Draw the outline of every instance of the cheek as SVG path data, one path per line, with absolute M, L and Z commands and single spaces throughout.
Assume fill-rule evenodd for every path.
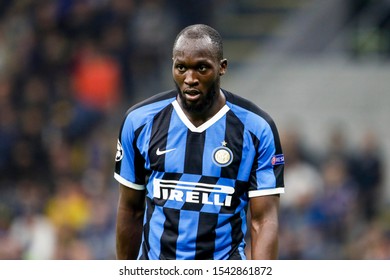
M 218 82 L 219 78 L 219 74 L 215 75 L 211 75 L 209 76 L 205 79 L 204 79 L 203 83 L 206 87 L 210 87 L 215 85 Z
M 172 75 L 175 82 L 179 85 L 183 84 L 184 79 L 182 75 L 179 75 L 174 72 L 176 71 L 172 71 Z

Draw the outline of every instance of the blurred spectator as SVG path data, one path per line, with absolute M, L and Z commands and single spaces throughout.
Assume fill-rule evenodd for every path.
M 359 151 L 355 158 L 354 170 L 353 174 L 357 180 L 359 193 L 358 192 L 359 202 L 363 209 L 364 218 L 369 221 L 375 218 L 379 211 L 378 207 L 383 203 L 383 199 L 381 197 L 384 174 L 383 153 L 378 142 L 376 135 L 371 131 L 367 131 L 363 136 L 360 144 Z
M 110 203 L 106 197 L 96 196 L 91 201 L 91 208 L 94 209 L 94 213 L 85 228 L 82 230 L 81 235 L 86 241 L 86 243 L 91 249 L 91 251 L 95 259 L 116 259 L 116 252 L 114 247 L 111 245 L 115 243 L 115 230 L 116 218 L 116 212 L 114 211 L 115 207 Z
M 352 229 L 357 223 L 361 217 L 358 209 L 356 184 L 350 176 L 343 158 L 330 158 L 323 163 L 322 170 L 322 176 L 324 179 L 324 192 L 318 195 L 314 201 L 310 213 L 310 224 L 320 231 L 328 245 L 327 252 L 323 252 L 324 256 L 328 255 L 329 259 L 337 258 L 337 256 L 343 256 L 342 246 L 347 240 Z
M 280 254 L 281 259 L 318 259 L 322 250 L 322 242 L 320 242 L 321 235 L 308 226 L 309 212 L 313 199 L 323 192 L 323 184 L 321 175 L 314 164 L 316 157 L 311 153 L 307 149 L 298 128 L 294 126 L 289 126 L 289 128 L 279 131 L 285 158 L 285 178 L 286 192 L 281 200 L 281 209 Z
M 17 122 L 17 113 L 11 101 L 11 87 L 12 87 L 10 79 L 6 76 L 0 74 L 0 179 L 4 178 L 6 173 L 10 172 L 8 164 L 11 160 L 11 151 L 14 144 L 19 134 Z
M 14 218 L 10 225 L 9 232 L 9 238 L 20 248 L 21 258 L 26 259 L 52 259 L 54 255 L 54 251 L 56 240 L 56 232 L 53 224 L 44 216 L 43 211 L 44 202 L 48 194 L 45 184 L 41 184 L 36 181 L 20 180 L 17 186 L 17 196 L 18 200 L 15 201 L 14 208 L 16 210 Z
M 331 128 L 328 134 L 328 138 L 326 143 L 327 145 L 325 149 L 322 161 L 326 161 L 328 159 L 336 158 L 340 158 L 346 164 L 347 172 L 353 172 L 353 164 L 354 160 L 353 158 L 354 152 L 351 147 L 347 135 L 347 129 L 346 125 L 342 124 L 337 124 Z
M 116 60 L 107 55 L 103 54 L 96 46 L 94 42 L 89 40 L 84 42 L 78 53 L 76 54 L 74 70 L 71 74 L 75 101 L 73 117 L 68 128 L 68 134 L 71 140 L 77 139 L 89 134 L 96 125 L 112 110 L 118 105 L 121 91 L 120 84 L 120 67 Z
M 10 238 L 18 244 L 22 251 L 22 258 L 25 259 L 48 260 L 53 259 L 56 242 L 56 233 L 55 228 L 51 222 L 44 216 L 33 212 L 29 209 L 26 209 L 24 214 L 15 219 L 14 220 L 10 228 Z
M 93 41 L 85 41 L 76 55 L 74 71 L 72 73 L 74 93 L 76 99 L 83 107 L 92 109 L 103 112 L 108 111 L 118 104 L 120 91 L 120 69 L 117 61 L 101 52 Z
M 322 179 L 319 172 L 315 166 L 307 159 L 306 152 L 303 148 L 304 144 L 297 129 L 287 129 L 280 132 L 280 136 L 283 148 L 283 152 L 285 157 L 285 185 L 289 187 L 281 202 L 282 208 L 287 208 L 286 211 L 300 211 L 299 209 L 305 210 L 308 205 L 316 194 L 322 191 Z
M 68 178 L 58 179 L 57 182 L 55 192 L 49 199 L 47 203 L 47 207 L 46 211 L 49 218 L 58 229 L 67 228 L 76 231 L 80 230 L 85 227 L 91 214 L 91 210 L 86 199 L 78 182 Z

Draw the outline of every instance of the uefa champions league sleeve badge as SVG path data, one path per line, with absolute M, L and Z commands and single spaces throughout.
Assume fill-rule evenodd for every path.
M 118 162 L 118 161 L 122 160 L 123 156 L 123 149 L 121 144 L 118 138 L 117 145 L 117 151 L 115 157 L 115 161 Z

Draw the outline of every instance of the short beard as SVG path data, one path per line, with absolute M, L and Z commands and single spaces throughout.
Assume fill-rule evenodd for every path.
M 201 114 L 207 111 L 213 105 L 215 100 L 216 100 L 217 94 L 216 89 L 219 81 L 215 81 L 217 82 L 213 83 L 204 100 L 198 104 L 195 104 L 187 103 L 184 98 L 182 98 L 182 102 L 181 104 L 186 111 L 191 113 L 200 114 Z M 180 89 L 180 88 L 175 81 L 175 84 L 177 91 L 180 96 L 183 96 L 184 94 Z

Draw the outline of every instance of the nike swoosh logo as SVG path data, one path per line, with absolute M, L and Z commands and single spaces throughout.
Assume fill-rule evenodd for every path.
M 156 151 L 156 155 L 157 155 L 159 156 L 173 151 L 177 149 L 175 148 L 162 151 L 158 148 Z

